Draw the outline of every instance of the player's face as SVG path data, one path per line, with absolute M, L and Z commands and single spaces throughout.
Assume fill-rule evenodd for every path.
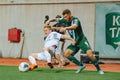
M 48 28 L 44 28 L 44 32 L 45 36 L 48 36 L 50 34 L 51 30 Z
M 63 15 L 63 18 L 68 22 L 70 22 L 72 17 L 71 18 L 71 14 L 67 14 Z

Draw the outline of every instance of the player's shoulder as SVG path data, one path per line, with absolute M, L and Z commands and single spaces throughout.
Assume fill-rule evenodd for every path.
M 76 22 L 80 22 L 80 21 L 78 17 L 74 17 L 73 16 L 72 21 Z
M 75 20 L 79 20 L 78 17 L 74 17 L 73 15 L 72 19 Z
M 57 34 L 59 32 L 54 31 L 52 32 L 50 33 L 52 34 Z
M 54 31 L 50 33 L 49 36 L 53 36 L 57 35 L 57 32 Z
M 58 21 L 62 23 L 63 23 L 67 21 L 63 18 L 59 18 Z

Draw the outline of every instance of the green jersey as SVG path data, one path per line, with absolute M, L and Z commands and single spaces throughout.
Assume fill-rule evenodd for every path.
M 58 19 L 58 21 L 63 23 L 68 27 L 74 25 L 72 24 L 77 24 L 78 27 L 74 30 L 68 30 L 69 35 L 77 41 L 75 42 L 77 42 L 81 41 L 84 35 L 82 29 L 81 24 L 79 19 L 75 17 L 72 17 L 72 20 L 69 22 L 68 22 L 63 18 Z

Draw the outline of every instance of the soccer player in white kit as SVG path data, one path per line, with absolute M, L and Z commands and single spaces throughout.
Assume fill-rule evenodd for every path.
M 30 70 L 34 70 L 37 66 L 36 59 L 38 60 L 47 61 L 49 67 L 52 68 L 53 68 L 53 65 L 51 63 L 52 59 L 51 58 L 51 52 L 53 55 L 55 51 L 59 44 L 59 40 L 62 39 L 60 38 L 72 41 L 72 44 L 75 45 L 76 44 L 75 40 L 70 37 L 71 36 L 61 34 L 56 32 L 52 32 L 51 26 L 47 25 L 44 27 L 44 33 L 46 37 L 44 44 L 43 51 L 39 53 L 34 53 L 30 54 L 28 58 L 31 64 L 30 66 Z M 60 58 L 59 60 L 59 56 L 55 57 L 58 59 L 59 63 L 61 63 L 62 65 Z

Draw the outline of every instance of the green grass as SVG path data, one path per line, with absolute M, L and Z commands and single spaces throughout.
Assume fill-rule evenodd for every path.
M 18 67 L 14 66 L 0 66 L 0 80 L 120 80 L 120 72 L 105 72 L 105 74 L 103 75 L 98 74 L 96 71 L 87 71 L 85 70 L 78 74 L 75 73 L 75 70 L 63 69 L 59 69 L 55 68 L 57 69 L 53 68 L 55 69 L 43 68 L 37 68 L 36 70 L 32 71 L 24 72 L 20 72 L 18 71 Z

